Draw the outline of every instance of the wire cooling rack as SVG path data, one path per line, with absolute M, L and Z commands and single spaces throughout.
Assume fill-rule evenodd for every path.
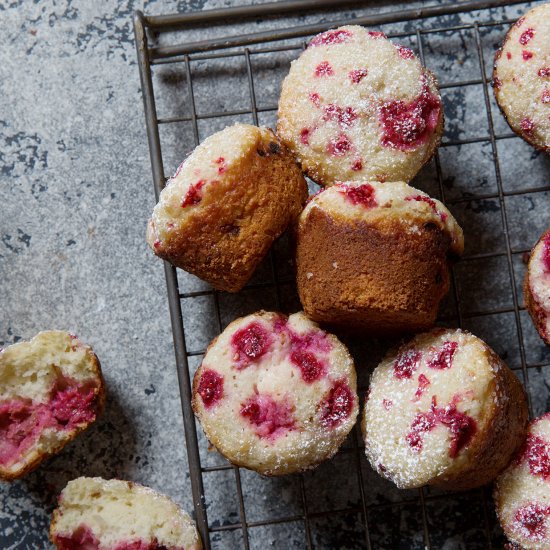
M 525 254 L 550 223 L 550 163 L 509 132 L 493 100 L 490 72 L 495 49 L 512 21 L 495 19 L 493 8 L 521 2 L 491 1 L 465 2 L 351 18 L 349 10 L 343 17 L 344 3 L 331 0 L 301 0 L 166 16 L 146 16 L 136 11 L 134 25 L 156 199 L 165 184 L 165 173 L 172 173 L 185 154 L 211 133 L 239 120 L 274 126 L 280 82 L 311 35 L 349 22 L 388 30 L 389 24 L 400 24 L 400 31 L 387 34 L 416 50 L 422 61 L 438 75 L 445 104 L 446 132 L 439 153 L 413 184 L 444 200 L 464 227 L 468 251 L 453 273 L 452 291 L 442 310 L 440 323 L 467 328 L 485 339 L 505 358 L 528 390 L 531 415 L 547 411 L 550 393 L 550 357 L 535 333 L 523 307 L 521 291 Z M 300 309 L 289 262 L 289 249 L 282 237 L 249 285 L 235 297 L 218 291 L 166 263 L 165 268 L 195 515 L 205 548 L 255 548 L 270 542 L 275 548 L 498 548 L 504 542 L 494 515 L 488 488 L 455 495 L 437 490 L 399 491 L 370 470 L 364 457 L 360 433 L 357 428 L 336 457 L 313 472 L 281 479 L 266 479 L 231 465 L 210 449 L 192 413 L 190 379 L 203 354 L 208 341 L 235 317 L 263 308 L 290 312 Z M 356 359 L 363 394 L 370 371 L 388 345 L 385 341 L 348 342 Z M 210 38 L 212 28 L 243 24 L 246 32 L 236 36 Z M 274 16 L 287 17 L 288 26 L 271 31 L 246 23 L 270 20 Z M 195 42 L 188 39 L 189 29 L 202 31 L 206 38 Z M 307 23 L 309 15 L 323 13 L 324 23 Z

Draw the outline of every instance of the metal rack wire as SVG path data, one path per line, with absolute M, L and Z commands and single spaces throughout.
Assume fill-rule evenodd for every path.
M 223 119 L 248 114 L 255 124 L 259 124 L 259 114 L 276 111 L 277 105 L 258 106 L 253 56 L 278 52 L 293 52 L 297 55 L 305 46 L 304 37 L 350 22 L 343 20 L 305 25 L 195 42 L 182 42 L 182 31 L 198 25 L 236 21 L 245 18 L 291 14 L 301 10 L 343 8 L 343 3 L 332 0 L 300 0 L 168 16 L 145 17 L 140 11 L 135 14 L 134 25 L 156 199 L 165 183 L 165 176 L 159 126 L 180 123 L 191 123 L 195 146 L 199 143 L 199 121 L 206 119 Z M 243 548 L 250 548 L 250 530 L 259 527 L 298 522 L 302 522 L 306 548 L 317 547 L 313 522 L 319 519 L 348 514 L 359 514 L 362 533 L 353 545 L 376 548 L 371 535 L 372 514 L 384 509 L 411 505 L 420 507 L 420 526 L 423 548 L 435 548 L 426 506 L 430 503 L 446 499 L 450 496 L 419 489 L 417 496 L 381 503 L 368 503 L 362 464 L 363 450 L 359 430 L 354 430 L 351 443 L 340 451 L 353 456 L 360 495 L 357 506 L 323 511 L 311 511 L 303 475 L 296 476 L 303 513 L 254 521 L 248 521 L 240 469 L 229 464 L 202 466 L 195 420 L 190 406 L 191 392 L 188 359 L 204 354 L 204 349 L 188 350 L 181 301 L 209 296 L 213 299 L 218 333 L 224 328 L 220 305 L 221 293 L 210 289 L 180 293 L 177 270 L 165 262 L 165 269 L 192 491 L 197 524 L 207 550 L 211 547 L 211 534 L 241 530 Z M 442 148 L 474 144 L 489 144 L 496 182 L 496 191 L 447 199 L 440 153 L 433 160 L 439 198 L 451 206 L 470 201 L 496 200 L 499 204 L 505 250 L 467 254 L 463 262 L 484 262 L 505 258 L 509 276 L 511 305 L 463 311 L 457 275 L 453 274 L 453 306 L 442 320 L 462 327 L 467 320 L 501 314 L 513 314 L 516 326 L 519 363 L 517 368 L 528 388 L 530 369 L 550 366 L 550 360 L 528 363 L 521 318 L 522 307 L 514 259 L 527 249 L 513 249 L 506 200 L 517 195 L 527 196 L 550 191 L 550 185 L 508 190 L 503 184 L 497 142 L 515 137 L 511 132 L 495 132 L 491 101 L 490 78 L 486 71 L 486 60 L 482 44 L 482 31 L 499 25 L 504 29 L 511 21 L 480 20 L 471 23 L 448 26 L 439 26 L 392 34 L 388 36 L 415 40 L 418 53 L 423 62 L 427 61 L 425 41 L 434 33 L 467 31 L 472 33 L 480 71 L 479 78 L 441 83 L 441 90 L 481 86 L 487 119 L 488 134 L 443 141 Z M 193 62 L 237 57 L 245 60 L 250 108 L 197 113 L 192 66 Z M 189 103 L 189 115 L 174 114 L 167 117 L 158 117 L 151 65 L 178 64 L 184 71 Z M 238 521 L 226 521 L 218 525 L 209 524 L 202 476 L 225 470 L 233 470 L 237 492 Z M 496 0 L 459 3 L 355 18 L 353 24 L 376 26 L 436 17 L 518 3 Z M 277 309 L 284 310 L 282 295 L 294 282 L 280 276 L 276 256 L 272 251 L 270 259 L 270 281 L 248 285 L 248 289 L 274 289 Z M 481 502 L 483 512 L 480 525 L 485 540 L 478 547 L 493 548 L 495 543 L 495 526 L 486 490 L 476 490 L 465 495 Z M 179 38 L 175 45 L 150 44 L 150 39 L 169 32 Z M 287 41 L 283 46 L 276 42 L 283 39 Z

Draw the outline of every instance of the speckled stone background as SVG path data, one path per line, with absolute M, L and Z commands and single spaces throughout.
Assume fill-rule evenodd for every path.
M 82 474 L 134 479 L 168 494 L 192 512 L 192 504 L 162 263 L 149 252 L 144 241 L 145 224 L 154 202 L 131 17 L 136 8 L 152 14 L 213 8 L 243 3 L 218 0 L 154 1 L 0 0 L 1 43 L 0 56 L 0 346 L 31 337 L 41 329 L 69 329 L 94 347 L 102 363 L 108 387 L 108 410 L 95 427 L 22 481 L 1 485 L 0 547 L 7 549 L 48 549 L 47 530 L 56 495 L 70 479 Z M 490 140 L 440 149 L 443 190 L 452 210 L 465 229 L 468 256 L 455 270 L 460 309 L 455 308 L 453 292 L 442 312 L 443 322 L 456 325 L 461 317 L 464 326 L 489 341 L 529 388 L 533 415 L 550 410 L 550 354 L 539 341 L 524 310 L 520 312 L 528 379 L 522 366 L 501 209 Z M 446 550 L 500 548 L 503 541 L 490 502 L 490 490 L 478 491 L 441 498 L 440 491 L 426 490 L 424 519 L 418 491 L 399 491 L 376 476 L 361 457 L 361 470 L 368 509 L 368 527 L 373 548 L 422 549 L 426 526 L 431 548 Z M 315 548 L 360 548 L 366 546 L 356 465 L 359 454 L 345 451 L 304 478 L 311 539 Z M 497 143 L 504 192 L 539 187 L 542 191 L 505 198 L 517 292 L 525 268 L 521 257 L 550 223 L 550 160 L 511 136 Z M 192 63 L 195 96 L 199 113 L 250 109 L 246 68 L 242 58 Z M 303 515 L 299 477 L 268 480 L 242 470 L 244 501 L 248 522 Z M 428 65 L 444 83 L 479 79 L 479 60 L 472 30 L 430 34 L 423 44 Z M 449 142 L 489 135 L 483 84 L 443 89 L 447 122 L 445 140 Z M 246 21 L 236 29 L 215 25 L 167 38 L 174 41 L 337 19 L 399 7 L 392 2 L 373 1 L 342 11 L 327 10 L 293 17 Z M 280 84 L 296 51 L 254 56 L 255 83 L 261 123 L 273 125 Z M 239 523 L 234 472 L 227 470 L 204 474 L 210 527 Z M 190 113 L 184 66 L 165 65 L 154 68 L 154 80 L 159 116 L 185 116 Z M 182 300 L 189 350 L 200 352 L 218 331 L 212 295 Z M 304 548 L 307 535 L 303 520 L 249 528 L 250 548 Z M 260 307 L 275 308 L 275 291 L 255 287 L 236 296 L 220 295 L 222 324 Z M 184 122 L 161 127 L 165 171 L 169 175 L 193 146 L 192 124 Z M 290 312 L 299 308 L 291 278 L 285 239 L 276 244 L 277 271 L 282 281 L 282 307 Z M 364 386 L 370 369 L 389 343 L 372 341 L 365 347 L 352 344 Z M 474 20 L 472 15 L 383 27 L 386 32 L 453 25 Z M 499 26 L 481 30 L 482 51 L 487 68 L 506 28 Z M 243 547 L 242 529 L 213 532 L 212 546 L 221 549 Z M 253 121 L 249 113 L 239 117 L 203 119 L 199 122 L 200 139 L 236 120 Z M 440 197 L 434 162 L 416 180 L 414 185 Z M 517 17 L 524 7 L 516 6 L 475 15 L 482 21 Z M 208 450 L 199 428 L 203 466 L 224 463 L 217 453 Z M 180 273 L 181 292 L 208 288 L 203 282 Z M 510 133 L 490 94 L 496 134 Z M 255 274 L 255 283 L 271 280 L 268 262 Z M 315 515 L 329 509 L 348 510 L 328 517 Z M 189 360 L 192 372 L 201 360 L 199 353 Z M 418 51 L 415 38 L 402 40 Z M 407 8 L 433 2 L 407 2 Z M 477 315 L 490 309 L 493 315 Z

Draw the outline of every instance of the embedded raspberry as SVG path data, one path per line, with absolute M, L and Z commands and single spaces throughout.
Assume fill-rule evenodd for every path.
M 161 241 L 158 239 L 156 239 L 153 244 L 154 248 L 156 249 L 160 248 L 161 244 Z
M 512 59 L 512 53 L 509 51 L 507 51 L 507 58 L 508 60 Z
M 545 104 L 548 103 L 550 103 L 550 90 L 546 89 L 545 89 L 542 94 L 541 98 L 541 102 Z
M 64 382 L 55 389 L 51 402 L 48 407 L 53 417 L 59 425 L 69 430 L 73 429 L 78 425 L 84 423 L 89 423 L 95 420 L 96 414 L 94 403 L 95 399 L 95 392 L 93 387 L 77 386 L 67 386 Z
M 350 31 L 343 29 L 326 32 L 316 36 L 312 40 L 307 47 L 314 47 L 324 45 L 331 45 L 338 44 L 350 41 L 352 34 Z
M 79 526 L 71 535 L 55 535 L 55 543 L 59 550 L 80 550 L 84 549 L 89 550 L 98 550 L 100 547 L 100 541 L 95 536 L 89 527 L 85 526 Z
M 338 123 L 340 127 L 344 129 L 351 127 L 358 117 L 357 113 L 356 113 L 352 107 L 343 108 L 335 104 L 331 104 L 325 105 L 323 119 L 325 121 L 333 121 Z
M 550 77 L 550 67 L 544 67 L 540 69 L 539 68 L 538 75 L 540 77 Z
M 337 187 L 339 193 L 343 194 L 346 198 L 348 200 L 355 205 L 360 205 L 366 208 L 372 208 L 378 205 L 375 195 L 375 189 L 369 184 L 365 184 L 353 186 L 338 184 Z
M 308 96 L 310 100 L 316 107 L 319 107 L 320 105 L 320 97 L 318 93 L 312 92 Z
M 525 17 L 522 17 L 520 18 L 516 21 L 515 26 L 519 28 L 523 23 L 525 19 Z
M 379 117 L 383 132 L 381 141 L 384 146 L 395 148 L 404 151 L 412 150 L 425 143 L 433 133 L 438 123 L 441 109 L 441 100 L 429 91 L 428 86 L 424 86 L 422 93 L 415 99 L 407 104 L 403 100 L 390 101 L 381 106 Z
M 301 349 L 291 352 L 291 359 L 292 363 L 300 368 L 302 379 L 307 383 L 311 383 L 322 377 L 326 371 L 325 366 L 317 358 L 313 353 Z
M 415 55 L 413 51 L 409 48 L 403 46 L 397 45 L 399 46 L 396 46 L 398 54 L 401 58 L 405 59 L 409 59 L 414 58 Z
M 218 173 L 220 174 L 224 173 L 227 169 L 227 165 L 225 160 L 224 157 L 220 157 L 214 161 L 218 166 Z
M 184 199 L 181 204 L 181 207 L 186 207 L 191 205 L 195 205 L 200 203 L 203 197 L 201 190 L 203 186 L 208 182 L 204 178 L 195 183 L 191 185 L 186 194 Z
M 519 463 L 526 461 L 528 464 L 531 475 L 541 477 L 545 480 L 550 480 L 550 443 L 546 442 L 542 437 L 533 434 L 529 434 L 523 449 L 519 456 Z
M 414 395 L 414 399 L 415 401 L 419 400 L 425 391 L 430 385 L 430 381 L 429 380 L 424 374 L 420 374 L 418 380 L 418 387 Z
M 272 343 L 273 339 L 264 326 L 257 322 L 254 322 L 249 325 L 236 331 L 233 336 L 231 342 L 235 352 L 234 360 L 238 369 L 244 368 L 264 355 L 269 349 Z
M 385 410 L 390 410 L 393 406 L 393 400 L 383 399 L 382 403 Z
M 428 360 L 427 365 L 428 368 L 439 370 L 447 369 L 452 367 L 453 358 L 458 348 L 458 342 L 446 341 L 443 345 L 439 350 L 434 350 L 431 356 Z
M 386 34 L 380 31 L 368 31 L 368 35 L 374 39 L 387 38 Z
M 351 167 L 351 170 L 354 171 L 361 171 L 363 168 L 363 164 L 361 160 L 362 159 L 356 159 L 353 163 Z
M 411 197 L 406 197 L 405 200 L 408 201 L 415 201 L 424 202 L 428 204 L 431 208 L 440 218 L 444 223 L 448 217 L 445 212 L 441 212 L 437 210 L 437 206 L 435 201 L 430 197 L 422 195 L 418 195 Z
M 405 439 L 413 451 L 414 452 L 420 452 L 423 447 L 423 434 L 432 430 L 436 424 L 436 419 L 435 414 L 431 411 L 424 413 L 417 413 L 411 425 L 410 430 Z
M 531 133 L 533 130 L 535 126 L 534 122 L 529 118 L 525 117 L 527 118 L 522 119 L 520 123 L 520 127 L 523 131 L 527 133 Z
M 522 53 L 522 59 L 526 61 L 532 58 L 534 54 L 533 53 L 533 52 L 527 50 L 523 50 Z
M 495 89 L 499 90 L 502 86 L 502 82 L 498 77 L 494 77 L 492 81 L 492 85 Z
M 353 408 L 354 398 L 351 390 L 345 382 L 339 381 L 334 384 L 330 390 L 327 397 L 321 405 L 321 423 L 326 426 L 333 428 L 349 417 Z
M 285 433 L 295 428 L 295 421 L 293 415 L 294 407 L 290 406 L 287 402 L 275 401 L 270 395 L 264 394 L 259 394 L 250 398 L 241 405 L 240 413 L 251 424 L 255 427 L 256 434 L 260 437 L 273 441 Z
M 545 518 L 549 513 L 549 508 L 541 506 L 533 503 L 522 507 L 516 512 L 515 516 L 514 529 L 523 536 L 534 541 L 542 541 L 546 538 Z
M 521 35 L 519 39 L 519 43 L 522 45 L 526 45 L 534 36 L 536 31 L 532 28 L 528 28 L 528 29 L 524 31 Z
M 368 69 L 364 68 L 365 69 L 359 69 L 353 70 L 348 73 L 348 75 L 351 81 L 356 84 L 360 83 L 362 79 L 366 77 L 368 74 Z
M 334 156 L 344 156 L 352 147 L 352 143 L 346 135 L 342 133 L 336 138 L 334 138 L 328 143 L 327 148 L 328 153 Z
M 202 372 L 198 388 L 198 392 L 201 397 L 205 407 L 209 408 L 219 401 L 223 395 L 223 388 L 224 380 L 223 376 L 214 370 L 210 369 L 204 369 Z
M 319 64 L 315 69 L 315 76 L 319 77 L 330 76 L 334 75 L 334 71 L 328 61 L 324 61 L 320 63 Z
M 549 234 L 547 235 L 546 235 L 543 241 L 542 261 L 546 272 L 550 272 L 550 234 Z
M 421 352 L 410 348 L 401 353 L 396 359 L 393 366 L 393 370 L 394 376 L 398 379 L 410 379 L 418 367 L 421 357 Z

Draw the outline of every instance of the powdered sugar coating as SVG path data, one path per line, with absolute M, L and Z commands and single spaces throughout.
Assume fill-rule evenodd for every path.
M 536 147 L 545 151 L 550 151 L 550 4 L 546 3 L 532 9 L 509 29 L 502 48 L 496 53 L 493 77 L 493 86 L 497 101 L 512 129 L 527 141 Z
M 344 345 L 334 336 L 323 331 L 300 312 L 287 317 L 279 313 L 259 312 L 232 322 L 210 346 L 195 376 L 193 396 L 193 407 L 209 440 L 232 462 L 268 475 L 278 475 L 308 469 L 334 454 L 355 423 L 358 410 L 358 401 L 356 393 L 356 378 L 353 361 Z M 234 348 L 234 336 L 245 332 L 250 327 L 255 327 L 255 332 L 267 334 L 269 345 L 264 352 L 242 366 Z M 198 391 L 203 375 L 213 369 L 223 378 L 223 396 L 213 404 L 205 403 Z
M 550 346 L 550 228 L 543 235 L 536 244 L 531 253 L 526 274 L 525 285 L 525 290 L 528 295 L 526 302 L 533 302 L 532 307 L 529 307 L 529 311 L 536 327 L 542 339 Z
M 443 110 L 435 78 L 424 68 L 411 50 L 394 44 L 381 33 L 373 33 L 360 26 L 347 26 L 319 35 L 292 65 L 290 72 L 283 83 L 279 108 L 278 135 L 295 152 L 308 176 L 323 185 L 330 185 L 336 181 L 379 180 L 399 180 L 410 181 L 432 155 L 439 141 L 443 127 Z M 324 40 L 331 32 L 338 40 Z
M 502 527 L 510 541 L 525 550 L 550 550 L 550 413 L 531 422 L 526 441 L 514 460 L 503 474 L 496 481 L 494 495 L 497 513 Z
M 495 387 L 496 374 L 502 365 L 493 361 L 487 346 L 478 338 L 469 333 L 456 329 L 435 329 L 430 332 L 418 335 L 398 350 L 391 351 L 373 372 L 363 418 L 367 457 L 374 468 L 401 488 L 419 487 L 428 484 L 440 484 L 470 466 L 475 457 L 477 441 L 491 421 L 493 407 L 500 398 Z M 433 361 L 445 354 L 444 369 Z M 415 368 L 401 369 L 403 363 L 410 364 Z M 387 406 L 388 401 L 394 403 L 390 411 Z
M 411 233 L 417 231 L 417 227 L 422 224 L 433 223 L 448 233 L 451 238 L 451 250 L 457 255 L 462 255 L 464 247 L 463 231 L 453 216 L 443 203 L 416 189 L 403 182 L 387 182 L 363 181 L 361 182 L 338 182 L 334 186 L 325 189 L 312 198 L 300 216 L 300 220 L 305 220 L 313 208 L 319 208 L 332 214 L 354 220 L 362 220 L 374 223 L 380 220 L 391 218 L 398 219 L 409 224 Z

